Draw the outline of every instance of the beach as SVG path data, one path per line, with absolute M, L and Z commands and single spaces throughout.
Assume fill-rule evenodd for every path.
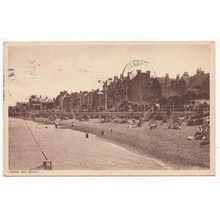
M 173 169 L 209 169 L 210 163 L 210 144 L 202 145 L 202 140 L 187 140 L 187 136 L 193 136 L 198 128 L 198 126 L 187 126 L 186 123 L 182 123 L 182 130 L 168 129 L 166 124 L 161 123 L 161 121 L 157 121 L 157 128 L 153 129 L 149 129 L 149 122 L 145 122 L 141 127 L 133 127 L 126 124 L 119 124 L 111 122 L 109 123 L 100 123 L 98 119 L 91 119 L 88 121 L 79 121 L 75 119 L 70 119 L 68 120 L 59 120 L 60 129 L 70 129 L 93 134 L 112 143 L 118 144 L 129 151 L 140 155 L 144 155 L 153 158 L 162 162 Z M 52 123 L 44 118 L 36 118 L 35 121 L 42 123 Z
M 35 170 L 42 169 L 42 163 L 45 159 L 29 131 L 28 126 L 39 144 L 40 147 L 48 159 L 52 161 L 53 170 L 131 170 L 163 170 L 170 169 L 167 165 L 158 160 L 133 152 L 132 152 L 120 145 L 99 137 L 98 135 L 89 134 L 87 139 L 85 133 L 71 129 L 65 129 L 65 127 L 57 128 L 53 125 L 45 124 L 17 118 L 9 118 L 9 170 Z M 67 128 L 69 122 L 63 122 Z M 27 123 L 28 127 L 26 126 L 25 122 Z

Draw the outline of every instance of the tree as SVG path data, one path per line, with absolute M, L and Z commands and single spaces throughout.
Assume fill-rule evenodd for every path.
M 169 104 L 169 101 L 167 97 L 161 97 L 159 101 L 159 104 L 163 106 L 165 106 Z
M 187 92 L 183 94 L 183 98 L 184 102 L 186 102 L 192 99 L 193 99 L 197 98 L 197 94 L 193 91 L 187 91 Z
M 169 98 L 169 104 L 174 105 L 179 105 L 183 104 L 183 97 L 178 95 L 170 97 Z

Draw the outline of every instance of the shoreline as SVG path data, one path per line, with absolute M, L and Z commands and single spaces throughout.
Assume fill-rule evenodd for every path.
M 184 170 L 188 169 L 192 170 L 205 169 L 205 170 L 209 169 L 209 145 L 203 146 L 201 147 L 198 141 L 189 141 L 185 140 L 186 146 L 180 145 L 178 139 L 168 140 L 173 137 L 172 133 L 176 133 L 181 136 L 181 130 L 168 129 L 161 126 L 155 129 L 149 129 L 147 123 L 144 123 L 142 127 L 131 128 L 126 124 L 105 123 L 101 124 L 95 120 L 91 120 L 87 122 L 73 119 L 69 120 L 60 120 L 59 124 L 62 126 L 58 129 L 69 129 L 79 131 L 85 133 L 90 133 L 95 135 L 100 138 L 102 138 L 111 143 L 120 145 L 122 147 L 134 153 L 140 154 L 162 162 L 167 166 L 177 170 L 183 169 Z M 43 124 L 53 124 L 55 123 L 45 118 L 35 118 L 35 122 Z M 163 137 L 163 132 L 171 133 L 167 138 L 165 134 Z M 195 130 L 195 128 L 187 126 L 188 130 Z M 208 152 L 206 151 L 208 146 Z M 186 148 L 184 151 L 184 147 Z

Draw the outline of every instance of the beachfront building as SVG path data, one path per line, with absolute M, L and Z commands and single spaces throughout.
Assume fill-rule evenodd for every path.
M 93 90 L 90 92 L 89 92 L 85 95 L 87 102 L 85 103 L 87 111 L 97 112 L 98 111 L 102 111 L 104 108 L 104 97 L 103 92 L 98 89 L 97 90 Z
M 85 91 L 80 91 L 79 93 L 75 92 L 76 93 L 67 94 L 63 100 L 63 110 L 66 112 L 70 112 L 87 111 L 92 112 L 104 110 L 104 105 L 105 99 L 104 101 L 104 96 L 103 92 L 98 89 L 97 90 L 93 90 L 89 92 Z
M 142 72 L 141 70 L 137 70 L 136 73 L 130 73 L 126 76 L 121 75 L 120 77 L 114 76 L 113 81 L 111 78 L 104 83 L 103 88 L 106 106 L 105 105 L 105 109 L 118 111 L 121 104 L 126 102 L 131 104 L 140 105 L 151 105 L 154 103 L 158 103 L 161 99 L 180 96 L 184 96 L 188 92 L 192 92 L 196 94 L 195 96 L 199 97 L 208 98 L 209 96 L 209 74 L 204 72 L 200 69 L 198 69 L 195 75 L 190 77 L 186 71 L 180 78 L 180 74 L 177 74 L 176 78 L 171 78 L 167 72 L 164 77 L 150 77 L 150 71 Z
M 70 95 L 70 103 L 71 111 L 76 111 L 77 109 L 78 95 L 78 93 L 76 92 L 72 93 Z
M 29 99 L 29 110 L 32 111 L 40 111 L 42 108 L 41 100 L 41 96 L 38 97 L 37 95 L 31 95 Z
M 148 102 L 151 100 L 150 89 L 150 71 L 142 72 L 141 70 L 137 70 L 136 74 L 132 77 L 133 76 L 129 74 L 130 76 L 130 90 L 131 88 L 130 95 L 130 99 L 129 101 L 140 103 L 144 102 Z
M 49 111 L 53 109 L 54 109 L 54 103 L 55 99 L 50 99 L 47 97 L 43 98 L 41 100 L 41 106 L 42 104 L 41 109 L 44 110 L 48 111 L 49 109 Z
M 166 73 L 165 77 L 156 77 L 151 79 L 151 95 L 152 99 L 154 102 L 158 102 L 161 98 L 166 98 L 183 95 L 189 86 L 190 78 L 188 73 L 186 71 L 181 78 L 179 74 L 177 74 L 176 78 L 170 78 L 168 73 Z
M 102 91 L 98 89 L 93 92 L 93 97 L 92 102 L 93 108 L 92 106 L 93 111 L 97 111 L 97 112 L 105 110 L 105 99 L 103 91 Z
M 17 110 L 16 106 L 9 106 L 8 109 L 8 114 L 9 116 L 13 116 L 17 114 Z
M 23 111 L 23 112 L 28 110 L 28 102 L 16 102 L 16 107 L 18 111 Z
M 16 105 L 14 106 L 9 106 L 8 108 L 8 112 L 9 116 L 14 116 L 27 113 L 29 109 L 29 105 L 28 102 L 16 102 Z
M 195 75 L 191 76 L 185 71 L 183 75 L 177 74 L 175 78 L 171 78 L 167 72 L 163 77 L 153 76 L 152 78 L 150 71 L 143 72 L 142 70 L 137 70 L 127 73 L 126 75 L 122 74 L 109 79 L 104 82 L 102 92 L 98 89 L 90 91 L 86 91 L 74 92 L 70 94 L 66 91 L 61 91 L 59 95 L 53 100 L 34 95 L 30 96 L 28 108 L 31 110 L 50 110 L 54 109 L 60 112 L 76 112 L 81 111 L 85 112 L 108 111 L 140 111 L 138 110 L 144 111 L 154 104 L 159 103 L 163 105 L 168 105 L 171 103 L 175 106 L 175 100 L 179 100 L 179 104 L 184 105 L 184 101 L 201 98 L 205 99 L 209 99 L 209 73 L 205 73 L 201 68 L 198 68 Z
M 87 107 L 88 99 L 87 94 L 88 96 L 88 91 L 80 91 L 80 93 L 78 95 L 78 110 L 81 111 L 87 111 Z
M 161 82 L 157 81 L 160 79 L 154 79 L 150 77 L 150 71 L 143 72 L 140 70 L 135 71 L 137 72 L 128 72 L 128 76 L 122 76 L 121 74 L 120 78 L 116 76 L 115 75 L 114 80 L 107 84 L 107 80 L 104 84 L 103 90 L 105 91 L 107 87 L 107 105 L 108 109 L 111 108 L 118 110 L 119 107 L 121 103 L 126 102 L 133 104 L 140 105 L 144 103 L 147 104 L 151 103 L 152 99 L 152 96 L 161 96 Z M 155 89 L 152 93 L 151 90 L 153 88 Z M 152 87 L 152 83 L 154 83 L 153 85 L 154 87 Z
M 67 94 L 66 94 L 63 100 L 63 111 L 66 112 L 71 112 L 78 111 L 78 109 L 81 103 L 81 101 L 80 101 L 81 99 L 78 99 L 79 97 L 77 92 L 73 92 L 75 93 Z
M 71 112 L 71 94 L 67 93 L 63 98 L 62 103 L 62 107 L 59 106 L 60 110 L 66 112 Z
M 171 96 L 175 96 L 177 93 L 177 88 L 178 86 L 176 82 L 177 82 L 174 78 L 170 78 L 168 73 L 166 73 L 165 77 L 157 77 L 151 78 L 151 84 L 150 89 L 151 95 L 151 99 L 153 102 L 157 102 L 160 98 L 165 97 L 167 98 Z M 177 80 L 179 76 L 178 74 L 177 78 Z
M 61 91 L 59 95 L 56 97 L 55 102 L 55 109 L 62 112 L 63 110 L 64 112 L 64 99 L 68 94 L 68 92 L 66 91 Z
M 107 98 L 107 102 L 106 103 L 108 109 L 110 108 L 114 108 L 114 110 L 117 106 L 117 103 L 119 103 L 123 101 L 124 100 L 130 100 L 130 90 L 131 92 L 130 85 L 130 81 L 129 76 L 125 77 L 121 75 L 120 78 L 116 76 L 114 76 L 114 80 L 109 80 L 104 83 L 103 90 L 108 94 L 105 94 L 105 98 Z
M 201 68 L 198 68 L 196 74 L 190 77 L 190 80 L 189 85 L 186 92 L 190 93 L 196 97 L 207 99 L 211 98 L 210 97 L 210 75 L 209 73 L 205 73 Z
M 103 88 L 103 90 L 105 93 L 105 98 L 107 99 L 106 104 L 107 109 L 111 109 L 113 110 L 120 111 L 120 106 L 124 104 L 125 103 L 129 103 L 132 105 L 148 105 L 151 99 L 150 86 L 150 71 L 143 72 L 140 70 L 138 70 L 134 72 L 128 72 L 127 76 L 120 75 L 120 77 L 114 76 L 113 80 L 109 81 L 105 81 Z
M 28 102 L 16 102 L 16 104 L 15 108 L 13 108 L 10 110 L 16 111 L 18 113 L 26 113 L 29 109 L 29 107 Z
M 31 95 L 29 99 L 29 101 L 28 106 L 29 110 L 34 111 L 46 110 L 44 111 L 52 110 L 54 107 L 55 103 L 55 99 L 50 99 L 47 97 L 43 98 L 42 96 Z

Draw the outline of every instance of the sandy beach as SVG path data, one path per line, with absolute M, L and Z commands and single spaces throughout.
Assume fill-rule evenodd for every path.
M 85 133 L 78 131 L 67 129 L 59 129 L 52 125 L 46 125 L 30 121 L 25 121 L 17 118 L 9 119 L 9 129 L 10 133 L 9 138 L 9 166 L 10 170 L 36 170 L 43 169 L 42 163 L 45 159 L 35 142 L 28 129 L 29 127 L 45 155 L 52 163 L 53 170 L 131 170 L 166 170 L 170 168 L 158 160 L 136 153 L 130 151 L 119 145 L 110 142 L 89 133 L 89 138 L 85 138 Z M 27 122 L 28 128 L 26 125 Z
M 181 130 L 168 129 L 166 124 L 161 124 L 161 122 L 157 120 L 157 129 L 149 129 L 149 123 L 145 122 L 141 127 L 132 127 L 127 124 L 107 123 L 100 123 L 98 119 L 91 119 L 88 121 L 79 121 L 74 119 L 68 120 L 59 120 L 60 129 L 71 129 L 87 133 L 95 134 L 95 135 L 113 143 L 119 144 L 131 152 L 151 157 L 161 161 L 173 169 L 209 169 L 210 145 L 201 145 L 202 140 L 187 140 L 187 137 L 194 135 L 199 126 L 187 126 L 183 122 Z M 51 123 L 47 119 L 41 118 L 36 118 L 36 121 L 42 123 Z

